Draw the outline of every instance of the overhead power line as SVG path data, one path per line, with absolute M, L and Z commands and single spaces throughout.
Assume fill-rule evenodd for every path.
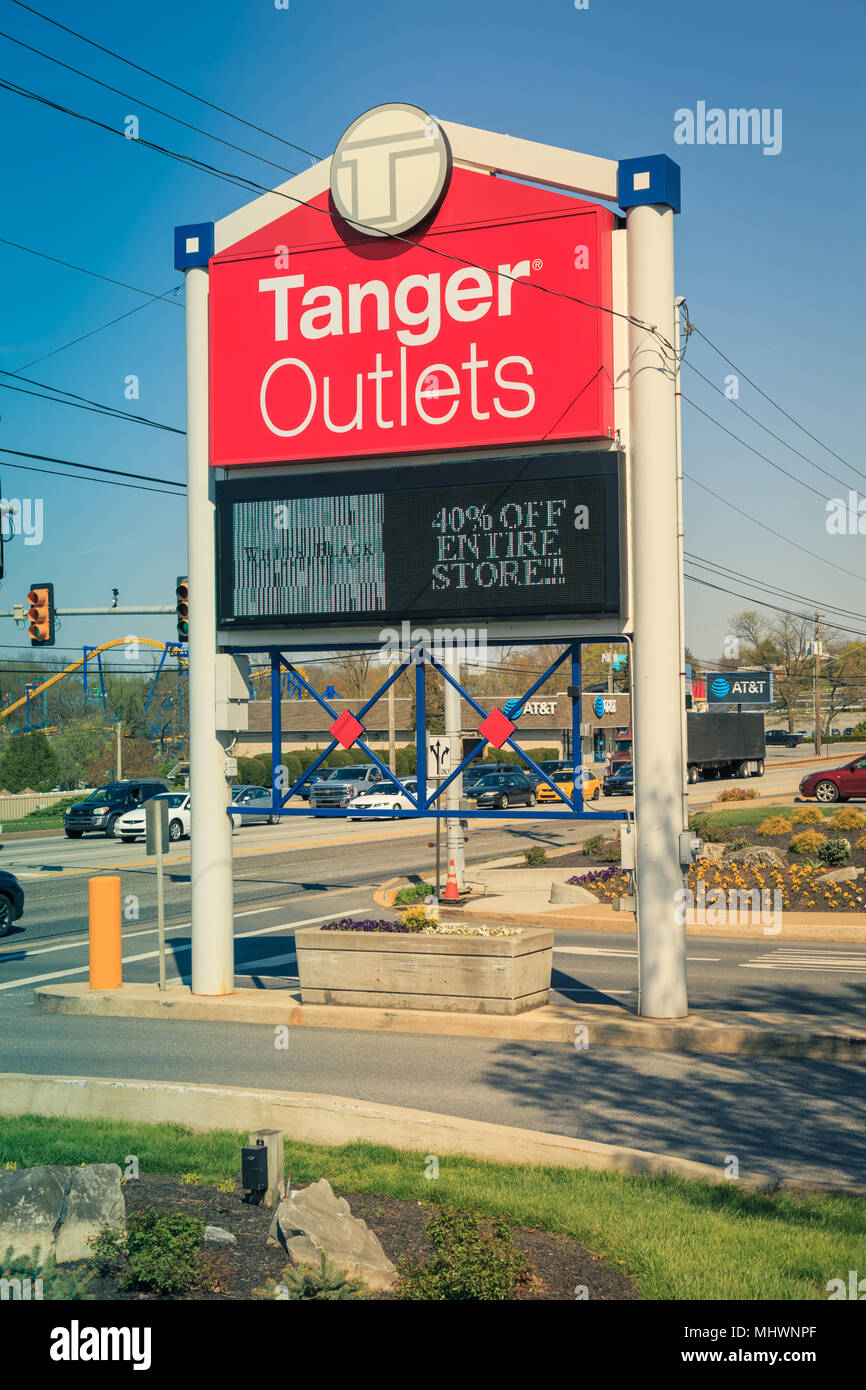
M 687 366 L 715 391 L 760 428 L 811 466 L 845 488 L 851 487 L 849 483 L 815 462 L 777 434 L 756 417 L 742 407 L 739 402 L 730 398 L 709 378 L 700 371 L 690 359 L 684 359 Z M 866 474 L 857 469 L 852 465 L 846 465 L 860 477 L 866 479 Z
M 0 30 L 0 37 L 19 46 L 56 65 L 134 103 L 205 137 L 290 175 L 294 176 L 297 172 L 203 129 L 148 102 L 139 97 L 111 85 L 94 76 Z
M 854 471 L 858 471 L 842 456 L 827 445 L 798 421 L 766 392 L 750 377 L 729 358 L 722 351 L 700 328 L 692 323 L 691 330 L 698 334 L 736 373 L 746 381 L 765 399 L 786 418 L 811 439 L 840 462 Z
M 0 376 L 13 378 L 17 382 L 24 382 L 28 386 L 39 387 L 38 391 L 27 390 L 24 386 L 13 385 L 7 380 L 0 381 L 0 388 L 11 390 L 62 405 L 66 405 L 115 418 L 124 420 L 184 436 L 186 431 L 132 412 L 128 412 L 101 402 L 95 401 L 64 389 L 21 376 L 19 372 L 13 372 L 0 368 Z M 70 397 L 70 400 L 59 400 L 58 396 Z
M 151 300 L 172 304 L 178 307 L 183 307 L 179 301 L 170 298 L 171 295 L 182 289 L 182 283 L 160 295 L 139 287 L 67 261 L 31 247 L 0 237 L 0 244 L 6 245 L 18 250 L 103 281 L 110 284 L 130 290 Z
M 800 601 L 809 606 L 811 613 L 817 609 L 866 622 L 866 614 L 842 608 L 836 605 L 788 590 L 770 581 L 746 574 L 742 571 L 721 565 L 705 557 L 698 556 L 687 551 L 683 553 L 689 563 L 733 579 L 757 584 L 778 597 Z
M 714 491 L 694 476 L 684 471 L 683 477 L 738 514 L 772 535 L 799 550 L 810 557 L 856 580 L 860 583 L 866 583 L 866 577 L 857 574 L 824 558 L 789 537 L 760 521 L 756 517 L 740 508 L 721 495 Z
M 20 0 L 12 0 L 19 8 L 27 11 L 48 23 L 87 44 L 97 50 L 219 113 L 227 116 L 243 125 L 283 144 L 318 161 L 321 157 L 299 145 L 224 108 L 106 47 L 52 18 Z
M 800 621 L 809 622 L 813 620 L 810 616 L 769 602 L 765 599 L 757 599 L 740 591 L 727 588 L 686 572 L 685 579 L 711 589 L 733 595 L 757 606 L 777 611 L 792 617 Z M 866 639 L 866 630 L 852 628 L 834 621 L 833 626 L 842 631 L 858 637 Z
M 13 463 L 3 459 L 2 466 L 6 468 L 56 476 L 82 482 L 96 483 L 151 492 L 170 497 L 182 497 L 183 493 L 166 491 L 163 487 L 153 487 L 138 483 L 128 483 L 107 478 L 83 476 L 81 474 L 61 472 L 55 469 L 48 469 L 29 464 Z M 6 454 L 11 453 L 18 457 L 41 459 L 46 456 L 13 450 L 0 446 L 0 453 Z M 70 465 L 78 467 L 88 467 L 88 465 Z M 57 460 L 63 464 L 71 461 Z M 158 480 L 168 484 L 170 480 Z M 170 484 L 176 488 L 179 484 Z

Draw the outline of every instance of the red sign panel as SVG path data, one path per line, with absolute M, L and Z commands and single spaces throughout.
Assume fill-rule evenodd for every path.
M 486 447 L 507 444 L 609 437 L 613 423 L 610 236 L 615 221 L 608 209 L 570 197 L 455 168 L 448 195 L 425 231 L 397 241 L 340 234 L 325 193 L 212 258 L 210 288 L 211 462 L 226 466 Z

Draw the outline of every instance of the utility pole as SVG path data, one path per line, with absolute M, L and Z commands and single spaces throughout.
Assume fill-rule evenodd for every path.
M 390 771 L 396 775 L 396 728 L 394 683 L 388 686 L 387 694 L 388 706 L 388 759 Z M 393 672 L 393 665 L 389 663 L 388 669 L 389 677 Z
M 445 793 L 446 807 L 449 813 L 447 820 L 446 856 L 449 862 L 454 860 L 459 892 L 463 892 L 465 885 L 465 867 L 463 831 L 460 822 L 459 810 L 463 792 L 462 775 L 450 783 Z M 459 752 L 462 721 L 462 703 L 460 693 L 445 679 L 444 684 L 444 701 L 445 729 L 451 743 L 457 750 L 457 763 L 460 759 Z M 460 662 L 458 656 L 450 655 L 442 660 L 443 669 L 457 682 L 460 678 Z
M 686 752 L 683 746 L 682 689 L 683 650 L 678 525 L 676 373 L 669 346 L 674 314 L 674 208 L 671 202 L 639 203 L 626 206 L 630 325 L 629 329 L 631 462 L 634 528 L 633 541 L 634 639 L 633 646 L 633 757 L 635 784 L 639 1014 L 646 1017 L 679 1018 L 688 1015 L 685 927 L 678 914 L 684 882 L 680 844 L 685 831 L 683 781 Z
M 814 653 L 814 704 L 815 726 L 815 756 L 820 757 L 822 752 L 821 705 L 820 678 L 820 668 L 821 650 L 819 613 L 815 612 L 815 623 L 813 649 Z
M 116 755 L 117 777 L 118 781 L 122 780 L 122 722 L 119 718 L 116 722 Z

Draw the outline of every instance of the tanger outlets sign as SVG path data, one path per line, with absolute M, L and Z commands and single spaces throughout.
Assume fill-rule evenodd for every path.
M 356 624 L 412 618 L 475 618 L 615 614 L 619 606 L 619 454 L 563 454 L 351 472 L 310 473 L 217 483 L 219 626 L 228 629 L 336 623 Z
M 214 465 L 229 466 L 588 438 L 608 438 L 613 430 L 611 304 L 611 213 L 600 205 L 455 167 L 441 197 L 444 154 L 438 140 L 415 130 L 394 149 L 369 143 L 361 130 L 339 153 L 334 194 L 321 192 L 213 257 L 210 276 L 211 456 Z M 382 235 L 429 208 L 433 208 L 413 231 Z M 363 180 L 375 178 L 375 188 L 364 191 Z M 366 210 L 367 231 L 358 230 Z

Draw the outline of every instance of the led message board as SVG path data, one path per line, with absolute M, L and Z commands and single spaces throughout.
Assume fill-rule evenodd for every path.
M 619 612 L 620 568 L 619 539 L 619 453 L 607 451 L 462 461 L 458 463 L 309 473 L 222 481 L 216 487 L 218 539 L 218 622 L 221 630 L 359 624 L 407 618 L 484 620 L 498 618 L 615 615 Z

